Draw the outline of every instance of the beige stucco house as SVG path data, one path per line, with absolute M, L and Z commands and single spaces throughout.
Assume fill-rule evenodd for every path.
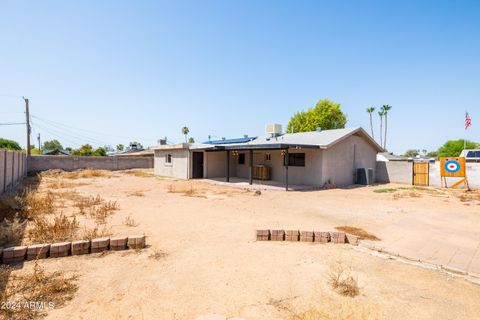
M 284 183 L 288 190 L 288 185 L 323 186 L 329 181 L 339 186 L 347 186 L 355 183 L 357 168 L 370 168 L 375 171 L 377 153 L 384 150 L 361 128 L 340 129 L 288 134 L 267 135 L 263 137 L 213 141 L 198 145 L 193 145 L 184 143 L 173 145 L 161 145 L 153 148 L 155 153 L 154 166 L 156 175 L 185 179 L 218 178 L 224 178 L 227 182 L 233 177 L 248 179 L 251 185 L 257 179 L 264 179 Z

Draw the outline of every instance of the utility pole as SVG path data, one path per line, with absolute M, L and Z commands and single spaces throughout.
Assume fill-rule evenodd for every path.
M 26 123 L 27 135 L 27 157 L 30 157 L 31 153 L 30 146 L 30 135 L 31 129 L 30 125 L 29 106 L 29 101 L 27 98 L 23 97 L 23 98 L 25 102 Z
M 39 132 L 37 137 L 38 143 L 38 149 L 41 150 L 41 139 L 40 134 Z

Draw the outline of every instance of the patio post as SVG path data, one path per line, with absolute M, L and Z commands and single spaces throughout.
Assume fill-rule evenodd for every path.
M 227 161 L 227 167 L 226 178 L 226 182 L 229 182 L 230 180 L 230 150 L 228 150 L 226 151 Z
M 285 188 L 287 192 L 288 190 L 288 176 L 289 160 L 289 156 L 288 149 L 286 149 L 285 152 Z
M 252 185 L 253 183 L 253 150 L 249 150 L 249 184 Z

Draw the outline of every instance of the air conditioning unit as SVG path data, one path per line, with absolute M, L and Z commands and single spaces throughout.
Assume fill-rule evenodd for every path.
M 374 184 L 374 180 L 375 178 L 373 174 L 374 173 L 372 168 L 358 168 L 357 171 L 356 180 L 356 184 L 363 185 L 370 185 Z
M 282 125 L 280 124 L 267 124 L 265 128 L 265 131 L 267 135 L 272 136 L 278 136 L 282 134 Z

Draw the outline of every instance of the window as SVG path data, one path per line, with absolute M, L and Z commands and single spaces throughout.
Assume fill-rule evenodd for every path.
M 288 156 L 288 166 L 300 166 L 304 167 L 305 165 L 305 153 L 290 153 Z M 286 161 L 283 162 L 286 163 Z M 285 157 L 284 158 L 285 160 Z
M 172 162 L 172 154 L 166 154 L 165 157 L 165 163 L 167 164 L 171 164 Z
M 245 155 L 244 153 L 240 153 L 238 156 L 238 164 L 244 165 L 245 163 Z
M 270 161 L 271 159 L 271 154 L 270 153 L 266 153 L 265 155 L 265 159 L 266 161 Z

